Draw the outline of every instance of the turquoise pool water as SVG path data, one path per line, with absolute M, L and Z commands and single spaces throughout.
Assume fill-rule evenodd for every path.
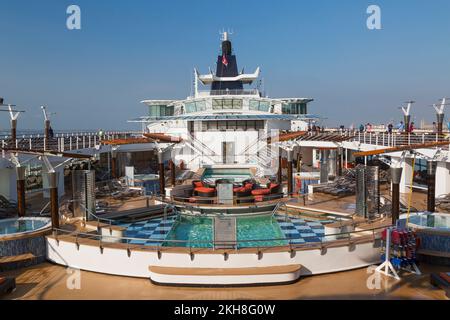
M 46 218 L 15 218 L 11 219 L 0 220 L 0 236 L 20 233 L 24 233 L 34 231 L 41 229 L 50 225 L 50 220 Z
M 450 214 L 426 214 L 424 215 L 419 215 L 411 216 L 409 220 L 410 223 L 413 224 L 420 226 L 437 229 L 448 230 L 450 231 Z
M 207 248 L 212 246 L 212 242 L 213 238 L 212 233 L 212 219 L 205 217 L 195 217 L 181 216 L 165 239 L 168 240 L 185 240 L 190 241 L 192 247 Z M 170 246 L 189 247 L 189 243 L 178 243 L 166 242 L 163 246 Z
M 208 180 L 227 179 L 233 180 L 235 182 L 241 182 L 252 177 L 249 169 L 241 168 L 236 169 L 224 168 L 206 168 L 203 174 L 202 179 Z
M 257 217 L 237 218 L 237 238 L 239 242 L 238 247 L 277 246 L 287 245 L 287 241 L 282 240 L 254 242 L 247 242 L 244 240 L 284 239 L 285 237 L 276 219 L 269 216 L 264 217 Z M 213 234 L 212 219 L 205 217 L 193 217 L 183 216 L 175 224 L 165 240 L 188 240 L 188 243 L 178 243 L 166 242 L 164 246 L 180 246 L 182 247 L 189 246 L 189 242 L 192 247 L 204 247 L 202 248 L 212 247 Z

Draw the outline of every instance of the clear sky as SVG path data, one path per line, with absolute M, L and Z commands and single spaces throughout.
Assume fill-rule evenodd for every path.
M 214 66 L 220 43 L 219 30 L 223 28 L 234 29 L 232 39 L 239 66 L 250 72 L 260 65 L 267 94 L 272 97 L 310 97 L 316 99 L 310 106 L 310 112 L 326 117 L 328 125 L 370 123 L 386 123 L 391 120 L 400 121 L 398 108 L 406 100 L 417 100 L 412 117 L 418 124 L 422 118 L 430 122 L 434 120 L 434 111 L 429 105 L 450 94 L 450 0 L 390 0 L 240 1 L 236 0 L 216 1 L 193 0 L 159 1 L 27 0 L 0 0 L 0 96 L 26 110 L 19 123 L 19 129 L 42 128 L 42 121 L 39 106 L 45 103 L 55 114 L 53 128 L 58 129 L 117 129 L 134 128 L 126 120 L 146 114 L 147 110 L 139 101 L 146 99 L 182 99 L 190 94 L 193 68 L 197 66 L 202 73 Z M 69 31 L 66 27 L 66 9 L 71 3 L 81 6 L 82 30 Z M 368 31 L 366 9 L 371 3 L 381 6 L 382 30 Z M 0 129 L 9 127 L 7 113 L 0 113 Z

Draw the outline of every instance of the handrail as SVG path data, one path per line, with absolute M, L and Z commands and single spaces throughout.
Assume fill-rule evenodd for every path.
M 308 247 L 320 244 L 329 243 L 336 241 L 335 239 L 324 241 L 323 238 L 344 236 L 350 240 L 352 235 L 363 233 L 368 233 L 372 232 L 372 236 L 374 237 L 377 230 L 383 230 L 387 228 L 387 226 L 375 228 L 341 233 L 329 234 L 319 237 L 320 241 L 318 242 L 310 242 L 303 244 L 297 244 L 292 242 L 301 238 L 276 238 L 233 240 L 220 240 L 220 244 L 229 244 L 238 246 L 239 243 L 254 243 L 256 244 L 266 242 L 286 242 L 286 244 L 269 246 L 258 246 L 258 248 L 275 247 L 284 247 L 288 245 L 300 248 L 304 247 Z M 93 238 L 96 239 L 97 237 L 100 242 L 104 241 L 103 238 L 111 240 L 116 240 L 116 242 L 123 241 L 128 245 L 132 241 L 150 241 L 154 243 L 158 243 L 157 247 L 161 247 L 164 244 L 188 244 L 191 249 L 193 244 L 203 245 L 206 244 L 211 244 L 213 249 L 216 245 L 215 240 L 194 240 L 158 239 L 141 238 L 131 237 L 120 237 L 112 235 L 105 236 L 100 234 L 94 234 L 82 232 L 75 232 L 58 228 L 53 228 L 54 234 L 57 238 L 59 232 L 62 234 L 68 234 L 76 237 L 77 239 L 81 237 L 87 239 Z M 150 248 L 153 246 L 136 245 L 140 247 Z M 255 246 L 247 247 L 240 247 L 242 248 L 251 248 Z

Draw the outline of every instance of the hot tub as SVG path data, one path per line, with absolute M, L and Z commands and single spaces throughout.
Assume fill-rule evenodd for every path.
M 16 218 L 0 220 L 0 239 L 10 237 L 16 235 L 22 235 L 24 234 L 42 230 L 50 227 L 52 221 L 48 218 L 34 217 L 25 217 L 23 218 Z
M 46 258 L 46 245 L 45 236 L 51 231 L 51 221 L 49 218 L 37 217 L 26 217 L 24 218 L 17 218 L 0 220 L 0 257 L 7 259 L 0 260 L 0 271 L 6 271 L 26 267 L 44 262 Z
M 409 218 L 409 226 L 415 230 L 420 240 L 420 246 L 418 252 L 421 258 L 425 261 L 436 264 L 450 266 L 450 214 L 440 213 L 429 213 L 425 212 L 412 215 Z M 406 219 L 406 214 L 401 217 Z

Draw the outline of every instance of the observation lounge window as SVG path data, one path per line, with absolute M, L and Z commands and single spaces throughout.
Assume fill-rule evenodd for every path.
M 252 110 L 267 112 L 269 111 L 270 107 L 270 102 L 266 101 L 254 100 L 250 100 L 249 103 L 249 109 Z
M 174 114 L 174 106 L 160 105 L 151 105 L 153 106 L 149 106 L 149 116 L 152 117 L 158 117 L 173 116 Z
M 202 121 L 202 125 L 201 127 L 203 132 L 208 131 L 256 131 L 264 129 L 264 120 L 220 120 L 218 121 Z
M 214 99 L 213 98 L 212 103 L 213 110 L 232 109 L 242 109 L 243 107 L 243 103 L 241 99 Z
M 307 114 L 307 104 L 305 103 L 285 103 L 287 104 L 283 104 L 282 109 L 283 114 Z
M 185 109 L 186 113 L 192 113 L 204 111 L 206 110 L 206 103 L 203 99 L 203 101 L 197 101 L 189 102 L 185 103 Z

